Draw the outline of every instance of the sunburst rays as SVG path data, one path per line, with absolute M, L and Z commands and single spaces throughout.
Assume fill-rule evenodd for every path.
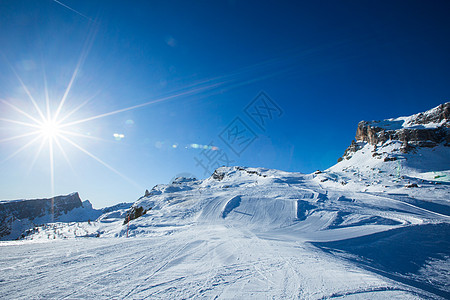
M 6 117 L 0 116 L 0 121 L 27 132 L 1 139 L 0 143 L 23 140 L 23 144 L 0 162 L 3 163 L 15 157 L 35 145 L 35 150 L 27 173 L 31 172 L 36 163 L 40 158 L 47 144 L 51 192 L 54 196 L 55 188 L 55 151 L 59 151 L 74 172 L 72 164 L 65 148 L 68 145 L 80 151 L 106 168 L 140 189 L 143 188 L 133 180 L 75 141 L 74 138 L 82 138 L 105 142 L 110 142 L 109 140 L 78 132 L 74 128 L 80 124 L 158 103 L 182 97 L 195 95 L 218 87 L 226 83 L 215 80 L 202 81 L 161 97 L 150 99 L 139 104 L 108 112 L 95 115 L 85 118 L 74 119 L 73 116 L 97 96 L 99 92 L 87 99 L 83 100 L 71 110 L 67 111 L 63 109 L 67 101 L 84 59 L 79 59 L 61 99 L 57 103 L 57 109 L 52 111 L 50 103 L 49 88 L 46 75 L 43 76 L 44 88 L 44 103 L 39 103 L 14 68 L 8 63 L 29 101 L 30 105 L 25 107 L 20 107 L 4 99 L 0 99 L 1 103 L 7 106 L 23 118 Z
M 98 93 L 91 97 L 83 101 L 73 109 L 65 113 L 63 109 L 78 75 L 87 51 L 85 46 L 83 53 L 80 57 L 62 97 L 57 103 L 57 108 L 52 111 L 51 106 L 51 100 L 49 96 L 49 88 L 45 71 L 43 76 L 44 88 L 44 95 L 45 103 L 39 103 L 18 73 L 8 61 L 6 61 L 19 83 L 29 101 L 30 105 L 24 107 L 20 107 L 7 100 L 0 99 L 1 103 L 7 106 L 16 113 L 16 117 L 10 116 L 0 116 L 0 122 L 7 123 L 11 129 L 19 129 L 22 133 L 0 139 L 0 144 L 15 141 L 24 141 L 21 145 L 10 154 L 3 158 L 0 163 L 5 163 L 31 147 L 36 146 L 27 174 L 31 172 L 36 163 L 40 158 L 46 144 L 48 149 L 48 154 L 50 181 L 50 188 L 53 196 L 55 192 L 55 151 L 59 151 L 67 162 L 71 169 L 74 171 L 72 164 L 69 157 L 66 152 L 65 147 L 69 145 L 85 154 L 99 163 L 114 173 L 119 175 L 135 186 L 142 188 L 141 186 L 90 152 L 74 140 L 73 137 L 98 140 L 103 142 L 107 140 L 89 135 L 80 133 L 73 129 L 77 122 L 69 125 L 66 121 L 73 115 L 96 97 Z M 65 142 L 63 146 L 61 140 Z
M 95 29 L 89 33 L 82 51 L 61 98 L 54 104 L 48 93 L 52 88 L 48 83 L 44 69 L 43 74 L 43 101 L 37 101 L 39 95 L 33 95 L 19 74 L 4 56 L 6 62 L 9 66 L 24 92 L 29 103 L 26 107 L 14 104 L 10 101 L 0 99 L 2 103 L 22 117 L 16 118 L 10 116 L 0 115 L 0 122 L 7 123 L 12 127 L 21 129 L 22 133 L 0 139 L 0 143 L 23 141 L 21 145 L 5 158 L 0 163 L 4 163 L 31 147 L 36 147 L 28 172 L 32 170 L 44 151 L 44 147 L 47 145 L 48 151 L 50 182 L 52 192 L 54 196 L 55 176 L 55 152 L 59 152 L 70 167 L 74 171 L 66 146 L 76 149 L 106 168 L 140 189 L 143 188 L 134 181 L 77 142 L 76 138 L 106 142 L 112 141 L 79 132 L 75 127 L 85 123 L 163 102 L 170 101 L 184 97 L 195 97 L 202 98 L 227 91 L 231 89 L 263 80 L 289 72 L 293 69 L 292 62 L 310 54 L 304 51 L 281 57 L 272 58 L 254 65 L 248 66 L 227 74 L 196 81 L 158 97 L 144 98 L 137 101 L 135 105 L 102 113 L 80 118 L 76 118 L 77 113 L 97 99 L 101 91 L 99 90 L 89 98 L 73 100 L 70 96 L 88 53 L 92 46 L 95 35 Z M 67 102 L 72 102 L 73 109 L 67 111 Z

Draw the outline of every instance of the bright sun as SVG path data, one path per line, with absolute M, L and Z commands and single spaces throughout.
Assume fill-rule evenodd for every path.
M 50 120 L 46 120 L 42 125 L 41 124 L 40 131 L 44 137 L 51 138 L 56 138 L 60 132 L 61 128 L 58 123 L 53 120 L 49 119 Z
M 44 75 L 44 95 L 45 103 L 38 103 L 22 79 L 11 64 L 8 64 L 31 102 L 24 107 L 19 107 L 9 101 L 0 98 L 0 103 L 6 105 L 16 113 L 12 119 L 3 117 L 5 110 L 0 109 L 0 127 L 4 121 L 21 129 L 23 133 L 4 138 L 0 137 L 0 144 L 17 140 L 24 140 L 24 144 L 18 148 L 6 158 L 0 157 L 0 164 L 6 162 L 32 146 L 38 144 L 28 170 L 32 170 L 35 163 L 41 157 L 41 153 L 47 144 L 52 195 L 54 195 L 55 157 L 55 150 L 62 154 L 68 165 L 73 168 L 65 149 L 68 145 L 77 149 L 140 189 L 142 187 L 90 152 L 77 142 L 74 138 L 83 138 L 104 141 L 104 139 L 93 136 L 88 133 L 84 133 L 74 129 L 76 125 L 113 115 L 136 109 L 183 96 L 192 95 L 215 88 L 228 82 L 225 76 L 218 78 L 217 82 L 210 84 L 210 80 L 203 81 L 171 93 L 163 97 L 150 100 L 146 102 L 124 108 L 84 118 L 77 118 L 75 113 L 97 96 L 95 95 L 85 100 L 71 110 L 63 108 L 87 53 L 82 53 L 60 101 L 51 101 L 46 78 Z M 122 139 L 125 135 L 118 133 L 113 133 L 114 138 Z

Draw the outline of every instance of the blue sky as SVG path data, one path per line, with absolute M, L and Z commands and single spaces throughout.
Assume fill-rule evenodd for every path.
M 90 199 L 96 207 L 133 201 L 157 183 L 166 183 L 177 174 L 189 173 L 203 179 L 225 160 L 232 165 L 273 168 L 307 173 L 332 166 L 354 137 L 359 120 L 381 119 L 418 113 L 450 100 L 450 26 L 448 1 L 313 1 L 294 3 L 287 1 L 30 1 L 14 0 L 0 2 L 0 128 L 0 199 L 36 198 L 78 191 L 83 199 Z M 43 137 L 41 128 L 21 124 L 43 122 L 29 95 L 47 118 L 46 93 L 51 119 L 58 111 L 58 118 L 73 125 L 64 128 L 70 135 L 58 129 L 58 137 Z M 259 107 L 259 116 L 246 114 L 245 107 L 252 113 Z M 270 99 L 261 100 L 257 95 L 267 95 Z M 39 134 L 22 136 L 37 130 Z

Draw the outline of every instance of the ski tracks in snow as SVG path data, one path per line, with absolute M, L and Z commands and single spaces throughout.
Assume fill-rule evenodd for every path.
M 152 288 L 160 286 L 164 284 L 173 283 L 174 281 L 178 281 L 186 277 L 182 276 L 178 278 L 157 284 L 148 286 L 145 286 L 147 282 L 155 277 L 160 272 L 178 257 L 188 246 L 191 242 L 187 242 L 175 251 L 169 254 L 163 259 L 161 263 L 157 264 L 156 268 L 152 271 L 150 275 L 134 286 L 127 291 L 121 298 L 128 298 L 134 295 L 138 295 Z

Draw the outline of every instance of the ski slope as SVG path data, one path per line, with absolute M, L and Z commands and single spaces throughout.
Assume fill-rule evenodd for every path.
M 342 296 L 349 298 L 363 296 L 369 298 L 401 297 L 413 300 L 425 293 L 367 271 L 324 252 L 309 244 L 295 241 L 262 238 L 249 231 L 225 225 L 192 226 L 164 237 L 140 237 L 125 239 L 112 238 L 106 239 L 75 239 L 64 241 L 18 243 L 13 241 L 7 246 L 3 244 L 0 263 L 2 277 L 0 297 L 7 298 L 109 299 L 114 298 L 140 299 L 144 298 L 159 299 L 183 299 L 188 298 L 219 299 L 317 299 Z
M 414 170 L 404 163 L 398 175 L 398 161 L 379 162 L 370 151 L 362 151 L 351 158 L 354 162 L 344 161 L 327 170 L 310 174 L 293 173 L 260 168 L 222 167 L 206 180 L 176 180 L 171 184 L 154 186 L 148 197 L 141 197 L 130 209 L 144 208 L 147 213 L 124 225 L 128 207 L 107 212 L 94 222 L 57 223 L 38 228 L 22 241 L 1 242 L 0 247 L 0 298 L 104 299 L 109 298 L 150 299 L 322 299 L 326 298 L 383 299 L 391 297 L 406 299 L 432 298 L 439 299 L 449 298 L 450 241 L 449 183 L 441 180 L 426 180 L 412 175 L 428 170 Z M 407 187 L 415 182 L 418 187 Z

